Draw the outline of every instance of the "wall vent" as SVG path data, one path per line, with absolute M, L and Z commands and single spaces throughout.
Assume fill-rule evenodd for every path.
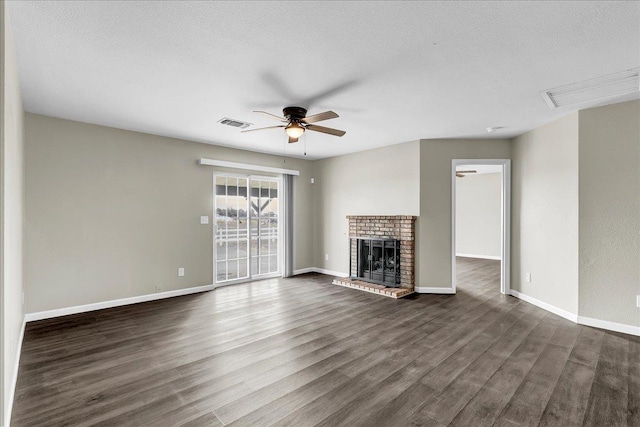
M 633 69 L 559 87 L 545 91 L 541 93 L 550 108 L 555 109 L 561 107 L 577 105 L 630 94 L 640 91 L 640 83 L 639 78 L 640 68 Z
M 253 124 L 252 123 L 244 122 L 241 121 L 228 118 L 225 118 L 227 117 L 221 119 L 217 122 L 219 123 L 230 126 L 243 129 L 248 127 Z

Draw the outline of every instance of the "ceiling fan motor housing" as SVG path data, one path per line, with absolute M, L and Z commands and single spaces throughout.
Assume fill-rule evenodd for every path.
M 307 110 L 301 107 L 297 107 L 293 106 L 295 107 L 285 107 L 283 110 L 283 115 L 288 119 L 291 121 L 298 121 L 306 117 Z

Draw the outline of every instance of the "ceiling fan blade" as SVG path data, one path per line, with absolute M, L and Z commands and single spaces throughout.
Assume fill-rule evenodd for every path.
M 288 121 L 284 118 L 264 111 L 253 111 L 254 113 L 258 113 L 266 115 L 276 119 L 283 122 L 287 122 Z
M 342 136 L 347 132 L 344 131 L 326 127 L 315 125 L 310 124 L 306 126 L 306 130 L 310 130 L 314 131 L 328 134 L 341 137 Z
M 241 133 L 243 133 L 257 131 L 269 129 L 278 128 L 283 128 L 286 126 L 284 125 L 278 125 L 276 126 L 265 127 L 261 128 L 251 129 L 241 131 Z
M 288 143 L 293 143 L 298 142 L 298 138 L 294 138 L 289 136 L 288 139 Z
M 340 116 L 338 114 L 332 111 L 327 111 L 325 112 L 306 117 L 302 119 L 301 118 L 301 122 L 308 124 L 335 118 L 337 118 Z
M 334 86 L 326 89 L 322 91 L 311 95 L 303 99 L 299 99 L 296 105 L 300 105 L 306 108 L 308 108 L 319 103 L 320 101 L 336 95 L 343 92 L 348 90 L 353 87 L 359 84 L 359 81 L 355 80 L 348 80 Z M 293 100 L 290 96 L 289 99 Z

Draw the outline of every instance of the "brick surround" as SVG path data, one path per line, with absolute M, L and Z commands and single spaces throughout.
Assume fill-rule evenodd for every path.
M 349 237 L 368 238 L 392 238 L 400 240 L 400 287 L 406 289 L 414 290 L 415 278 L 415 221 L 417 217 L 413 216 L 347 216 L 349 223 Z M 352 258 L 350 275 L 353 277 L 357 276 L 356 242 L 354 239 L 351 243 L 351 254 Z

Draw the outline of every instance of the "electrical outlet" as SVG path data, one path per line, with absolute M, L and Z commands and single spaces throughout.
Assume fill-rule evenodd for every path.
M 532 278 L 531 280 L 531 273 L 525 273 L 525 278 L 526 282 L 531 282 Z
M 329 255 L 327 254 L 325 254 L 325 261 L 328 261 L 329 259 Z
M 311 178 L 310 183 L 313 184 L 315 183 L 315 179 L 313 178 Z
M 183 277 L 185 274 L 185 269 L 183 268 L 178 268 L 178 275 L 179 277 Z
M 156 293 L 158 293 L 162 292 L 162 286 L 161 284 L 157 284 L 156 287 Z
M 201 216 L 200 219 L 200 224 L 209 224 L 209 217 L 207 216 Z
M 637 295 L 637 299 L 636 303 L 638 308 L 640 308 L 640 295 Z

